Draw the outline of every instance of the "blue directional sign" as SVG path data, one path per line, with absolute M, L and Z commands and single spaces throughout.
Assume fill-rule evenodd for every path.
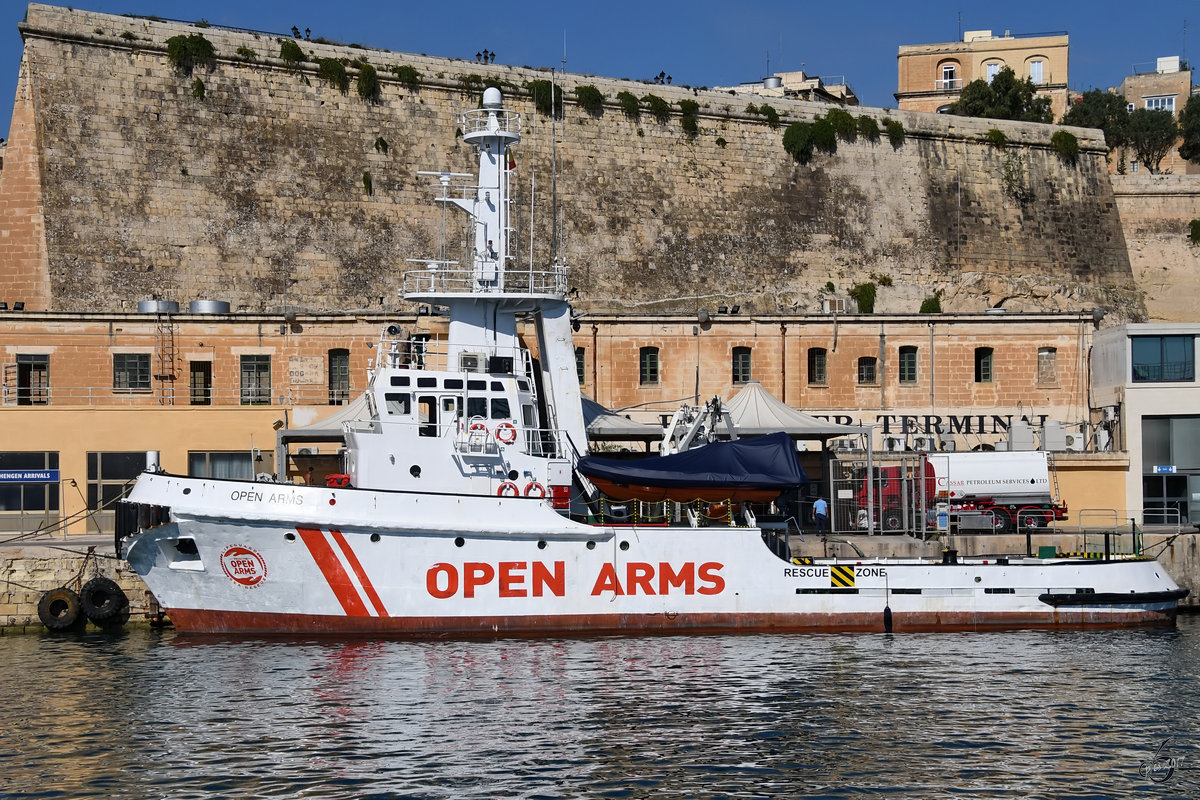
M 1176 474 L 1176 465 L 1154 465 L 1153 470 L 1154 474 Z
M 56 469 L 44 469 L 42 470 L 0 470 L 0 483 L 57 483 L 60 479 L 60 471 Z

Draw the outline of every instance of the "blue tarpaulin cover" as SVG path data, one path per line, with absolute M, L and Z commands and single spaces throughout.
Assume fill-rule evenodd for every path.
M 677 488 L 703 487 L 708 488 L 728 487 L 732 489 L 774 489 L 783 490 L 804 485 L 810 482 L 799 462 L 793 443 L 787 433 L 777 433 L 754 438 L 715 442 L 680 453 L 663 456 L 628 460 L 588 455 L 579 460 L 578 470 L 589 478 L 606 480 L 616 484 Z

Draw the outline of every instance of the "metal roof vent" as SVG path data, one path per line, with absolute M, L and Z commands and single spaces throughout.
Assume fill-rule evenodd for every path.
M 159 300 L 146 300 L 138 302 L 138 313 L 179 313 L 179 305 L 177 301 Z
M 189 312 L 195 314 L 226 314 L 230 313 L 230 303 L 227 301 L 211 300 L 194 300 L 189 303 Z

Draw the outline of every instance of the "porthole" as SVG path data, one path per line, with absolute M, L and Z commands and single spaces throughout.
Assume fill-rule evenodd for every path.
M 455 546 L 460 548 L 465 545 L 465 539 L 462 537 L 457 537 L 454 541 Z
M 376 543 L 381 540 L 381 536 L 377 533 L 373 533 L 370 537 L 370 542 Z
M 620 548 L 622 551 L 626 551 L 629 549 L 630 545 L 628 541 L 622 541 L 620 544 Z

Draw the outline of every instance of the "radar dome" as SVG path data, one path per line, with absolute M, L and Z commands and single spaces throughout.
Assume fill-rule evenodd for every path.
M 499 109 L 502 105 L 502 93 L 497 87 L 489 87 L 484 91 L 483 98 L 483 107 L 489 109 Z

